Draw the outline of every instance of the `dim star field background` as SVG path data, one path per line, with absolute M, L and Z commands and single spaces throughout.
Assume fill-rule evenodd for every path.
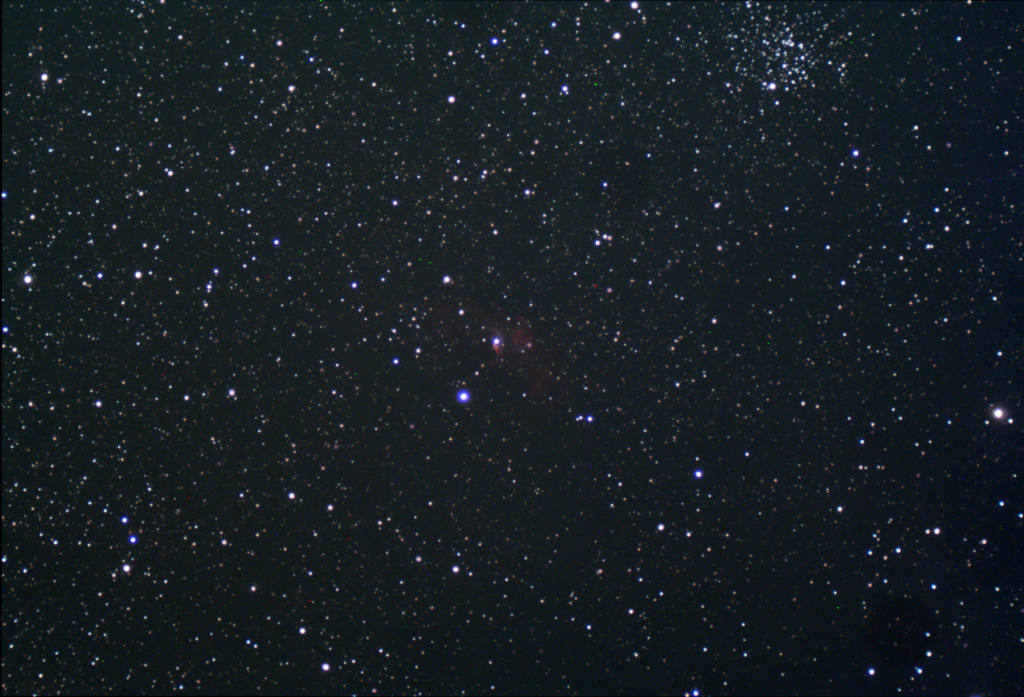
M 1024 289 L 1024 9 L 1012 3 L 226 3 L 3 3 L 2 691 L 6 694 L 1015 694 L 1024 686 L 1024 550 L 1022 293 Z

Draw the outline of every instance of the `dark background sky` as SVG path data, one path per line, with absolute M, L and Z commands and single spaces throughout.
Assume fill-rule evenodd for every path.
M 3 693 L 124 694 L 1019 694 L 1024 630 L 1022 462 L 1024 230 L 1024 5 L 979 3 L 689 4 L 680 3 L 3 3 L 3 445 Z

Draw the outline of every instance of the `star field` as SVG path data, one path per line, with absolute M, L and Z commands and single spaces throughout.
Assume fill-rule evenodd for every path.
M 1020 691 L 1024 606 L 1024 487 L 1022 483 L 1024 228 L 1023 12 L 1015 4 L 721 3 L 189 3 L 138 1 L 3 4 L 3 520 L 3 693 L 20 694 L 1012 694 Z

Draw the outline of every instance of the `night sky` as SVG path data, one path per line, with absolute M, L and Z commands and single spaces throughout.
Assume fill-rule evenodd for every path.
M 1024 5 L 971 2 L 884 4 L 161 2 L 3 2 L 2 689 L 3 693 L 134 694 L 1014 694 L 1024 685 L 1024 302 Z

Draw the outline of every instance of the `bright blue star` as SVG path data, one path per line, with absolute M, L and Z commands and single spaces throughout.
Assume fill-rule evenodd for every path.
M 458 400 L 462 403 L 467 403 L 470 399 L 470 392 L 463 390 L 458 393 Z

